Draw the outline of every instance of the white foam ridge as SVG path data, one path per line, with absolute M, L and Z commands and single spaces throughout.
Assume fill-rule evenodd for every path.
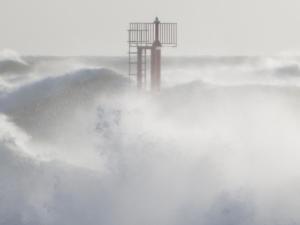
M 4 90 L 0 96 L 0 225 L 62 225 L 102 224 L 109 225 L 141 225 L 145 224 L 168 225 L 269 225 L 280 224 L 289 225 L 300 224 L 299 205 L 300 151 L 299 131 L 300 95 L 298 72 L 299 59 L 295 57 L 222 57 L 216 58 L 212 57 L 171 59 L 164 64 L 162 92 L 137 91 L 134 84 L 120 73 L 119 59 L 85 58 L 27 58 L 29 67 L 41 68 L 40 64 L 52 66 L 51 73 L 46 69 L 28 77 L 27 81 Z M 61 73 L 61 64 L 69 62 L 68 71 Z M 57 63 L 59 68 L 55 71 Z

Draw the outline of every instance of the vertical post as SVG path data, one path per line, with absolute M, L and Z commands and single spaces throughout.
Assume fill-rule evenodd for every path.
M 154 22 L 155 26 L 155 42 L 158 42 L 159 40 L 159 26 L 160 22 L 158 18 L 159 17 L 156 17 Z
M 159 91 L 160 90 L 161 70 L 161 44 L 159 40 L 159 26 L 160 22 L 157 16 L 154 22 L 155 26 L 155 40 L 152 46 L 151 51 L 151 89 L 155 91 Z
M 161 46 L 158 46 L 156 49 L 156 72 L 155 70 L 156 76 L 156 89 L 154 89 L 158 91 L 160 90 L 161 82 Z
M 142 87 L 142 49 L 141 47 L 137 47 L 137 85 L 138 89 L 141 89 Z

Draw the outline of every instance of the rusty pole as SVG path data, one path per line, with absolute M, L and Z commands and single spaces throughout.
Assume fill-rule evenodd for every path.
M 143 48 L 139 47 L 137 49 L 137 87 L 138 89 L 142 89 L 142 49 Z
M 151 89 L 154 91 L 158 91 L 160 90 L 161 74 L 161 44 L 159 40 L 159 26 L 160 22 L 157 16 L 154 22 L 155 26 L 155 40 L 153 43 L 151 50 Z

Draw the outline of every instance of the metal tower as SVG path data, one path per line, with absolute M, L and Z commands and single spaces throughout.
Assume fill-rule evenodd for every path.
M 157 91 L 160 89 L 161 77 L 161 47 L 177 47 L 177 23 L 161 23 L 157 17 L 153 23 L 130 23 L 128 32 L 129 54 L 129 76 L 136 76 L 137 86 L 139 89 L 146 88 L 147 84 L 147 50 L 150 50 L 151 54 L 150 61 L 151 86 L 151 90 Z

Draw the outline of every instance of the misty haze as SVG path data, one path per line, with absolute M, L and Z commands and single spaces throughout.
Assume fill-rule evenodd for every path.
M 0 225 L 295 225 L 300 224 L 300 61 L 299 1 L 245 0 L 210 0 L 173 2 L 166 0 L 149 2 L 134 0 L 123 1 L 69 0 L 28 0 L 24 1 L 0 0 Z

